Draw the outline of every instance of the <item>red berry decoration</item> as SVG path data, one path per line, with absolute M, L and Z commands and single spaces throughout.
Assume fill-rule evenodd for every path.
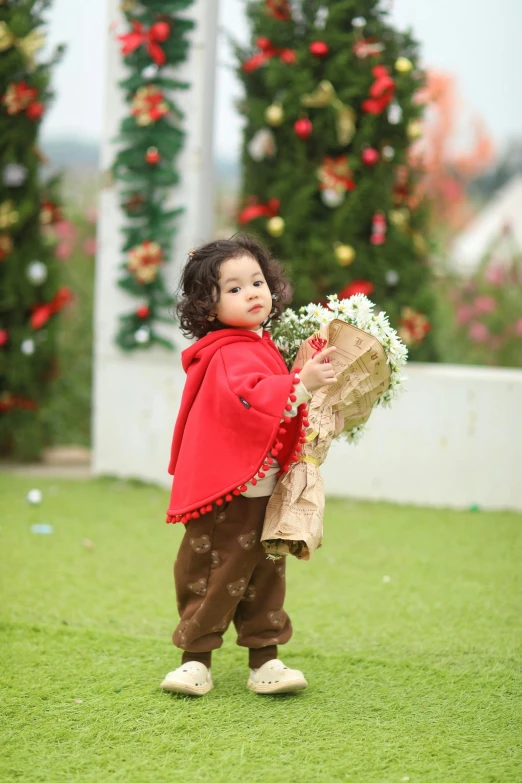
M 148 318 L 150 314 L 150 309 L 146 306 L 140 306 L 136 311 L 136 316 L 142 319 Z
M 42 116 L 44 109 L 44 105 L 38 102 L 34 102 L 27 107 L 26 113 L 29 118 L 33 120 L 37 120 Z
M 374 165 L 378 162 L 379 158 L 379 153 L 375 148 L 369 147 L 364 149 L 361 155 L 361 158 L 364 164 L 369 166 Z
M 307 118 L 300 118 L 294 125 L 294 129 L 296 134 L 300 139 L 304 140 L 308 139 L 311 134 L 313 130 L 313 126 L 311 121 Z
M 315 56 L 321 58 L 326 56 L 329 52 L 329 48 L 327 44 L 322 41 L 315 41 L 310 44 L 309 49 L 310 53 Z
M 0 331 L 0 347 L 2 347 L 7 344 L 8 340 L 8 334 L 7 330 L 3 329 L 1 330 Z
M 166 21 L 161 21 L 155 23 L 152 27 L 155 36 L 158 41 L 163 42 L 169 38 L 170 34 L 170 26 Z
M 146 153 L 145 159 L 148 164 L 152 165 L 156 165 L 160 160 L 160 156 L 159 152 L 156 147 L 149 147 Z

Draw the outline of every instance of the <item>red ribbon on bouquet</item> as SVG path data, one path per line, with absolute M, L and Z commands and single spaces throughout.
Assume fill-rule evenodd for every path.
M 244 208 L 239 215 L 238 218 L 239 223 L 244 224 L 259 217 L 267 216 L 268 217 L 274 217 L 278 214 L 280 205 L 279 199 L 275 198 L 270 199 L 266 204 L 259 204 L 254 196 L 251 203 Z
M 362 102 L 362 108 L 364 112 L 375 115 L 381 114 L 392 100 L 395 92 L 395 82 L 388 72 L 386 66 L 378 65 L 371 70 L 375 80 L 371 86 L 369 92 L 370 97 Z
M 297 57 L 295 51 L 287 48 L 281 49 L 274 47 L 270 40 L 265 37 L 259 37 L 256 42 L 258 47 L 261 51 L 253 56 L 248 60 L 244 62 L 242 67 L 245 72 L 251 72 L 257 69 L 273 57 L 279 57 L 284 63 L 293 64 L 297 61 Z
M 328 341 L 324 338 L 320 337 L 319 334 L 314 334 L 308 341 L 309 345 L 315 350 L 312 356 L 312 359 L 326 347 Z M 330 360 L 327 356 L 322 363 L 330 363 Z
M 117 36 L 122 45 L 121 50 L 122 56 L 127 56 L 141 46 L 145 46 L 149 55 L 158 66 L 164 65 L 166 58 L 165 52 L 158 44 L 167 40 L 170 35 L 170 26 L 167 22 L 163 21 L 155 23 L 148 30 L 140 21 L 133 21 L 132 26 L 132 31 L 124 35 Z
M 31 325 L 35 330 L 44 326 L 53 314 L 57 313 L 73 300 L 73 296 L 71 290 L 65 286 L 59 289 L 52 301 L 35 307 L 30 320 Z

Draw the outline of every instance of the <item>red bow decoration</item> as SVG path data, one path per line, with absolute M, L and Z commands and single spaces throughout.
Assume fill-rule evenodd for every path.
M 363 279 L 359 280 L 356 280 L 349 284 L 338 294 L 338 298 L 341 299 L 349 298 L 356 294 L 363 294 L 366 296 L 370 295 L 374 290 L 374 285 L 369 281 Z
M 30 398 L 25 398 L 17 395 L 13 395 L 7 392 L 0 397 L 0 413 L 4 413 L 14 408 L 18 408 L 23 410 L 34 411 L 38 409 L 38 403 Z
M 261 216 L 273 217 L 277 215 L 279 211 L 280 203 L 279 199 L 273 198 L 269 200 L 266 204 L 258 204 L 256 197 L 251 197 L 251 203 L 244 208 L 238 217 L 239 223 L 244 224 Z
M 167 40 L 170 35 L 170 27 L 168 23 L 163 21 L 155 23 L 147 30 L 141 22 L 137 21 L 133 21 L 132 25 L 133 29 L 132 32 L 117 37 L 122 44 L 121 52 L 124 57 L 130 54 L 143 44 L 146 48 L 148 53 L 155 63 L 159 66 L 163 65 L 166 61 L 166 57 L 165 53 L 159 44 Z
M 320 337 L 319 334 L 314 334 L 308 341 L 309 345 L 315 350 L 312 356 L 312 359 L 326 347 L 328 341 L 324 338 Z M 331 361 L 327 356 L 322 363 L 328 363 Z
M 280 21 L 287 21 L 291 19 L 291 11 L 287 0 L 266 0 L 266 13 Z
M 57 313 L 73 300 L 73 296 L 71 291 L 68 287 L 64 286 L 59 289 L 51 302 L 36 306 L 30 319 L 31 325 L 35 330 L 44 326 L 53 314 Z
M 381 114 L 392 100 L 394 95 L 395 87 L 395 83 L 385 66 L 377 65 L 372 70 L 375 80 L 371 86 L 369 92 L 370 97 L 362 102 L 362 108 L 364 112 L 375 115 Z
M 242 64 L 244 72 L 251 72 L 257 69 L 270 59 L 274 57 L 278 57 L 284 62 L 288 64 L 294 64 L 297 59 L 295 51 L 290 49 L 278 49 L 274 47 L 269 39 L 265 37 L 259 37 L 256 42 L 258 47 L 261 51 Z

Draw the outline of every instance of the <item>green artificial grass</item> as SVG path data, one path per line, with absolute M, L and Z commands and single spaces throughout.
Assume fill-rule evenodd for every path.
M 163 524 L 168 492 L 154 487 L 110 479 L 82 482 L 15 477 L 0 474 L 2 667 L 0 780 L 4 782 L 131 783 L 401 783 L 514 783 L 522 780 L 520 674 L 522 516 L 510 513 L 455 512 L 333 500 L 327 505 L 325 546 L 307 563 L 290 561 L 287 608 L 294 622 L 294 638 L 282 653 L 285 663 L 305 670 L 310 688 L 297 695 L 261 697 L 246 691 L 246 654 L 235 645 L 232 630 L 212 663 L 216 688 L 201 700 L 164 693 L 158 687 L 166 672 L 178 666 L 179 654 L 169 640 L 177 618 L 171 568 L 183 528 Z M 26 503 L 26 492 L 34 486 L 44 491 L 43 505 L 33 508 Z M 32 534 L 32 524 L 53 524 L 53 535 Z

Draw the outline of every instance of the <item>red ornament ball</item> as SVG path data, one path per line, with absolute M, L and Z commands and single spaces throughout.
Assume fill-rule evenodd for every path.
M 2 347 L 7 344 L 8 340 L 8 334 L 7 330 L 3 329 L 1 330 L 0 331 L 0 347 Z
M 29 118 L 33 120 L 37 120 L 42 116 L 44 109 L 44 105 L 38 102 L 34 102 L 27 107 L 26 113 Z
M 310 53 L 315 56 L 320 58 L 326 56 L 329 52 L 329 48 L 327 44 L 322 41 L 315 41 L 310 44 L 309 49 Z
M 169 38 L 170 34 L 170 26 L 167 22 L 161 21 L 156 23 L 151 27 L 158 41 L 163 42 Z
M 261 36 L 256 39 L 256 43 L 257 47 L 263 50 L 265 49 L 269 49 L 271 47 L 271 43 L 269 38 L 262 36 Z
M 300 118 L 294 125 L 294 129 L 296 134 L 300 139 L 304 140 L 308 139 L 311 134 L 313 130 L 313 126 L 311 121 L 307 118 Z
M 145 158 L 146 162 L 151 165 L 156 165 L 160 160 L 160 156 L 159 152 L 156 147 L 149 147 L 146 153 Z
M 379 158 L 379 153 L 375 148 L 369 147 L 361 153 L 361 158 L 364 164 L 369 166 L 374 165 L 378 162 Z
M 140 306 L 136 311 L 136 316 L 142 319 L 148 318 L 150 314 L 150 309 L 146 306 Z

